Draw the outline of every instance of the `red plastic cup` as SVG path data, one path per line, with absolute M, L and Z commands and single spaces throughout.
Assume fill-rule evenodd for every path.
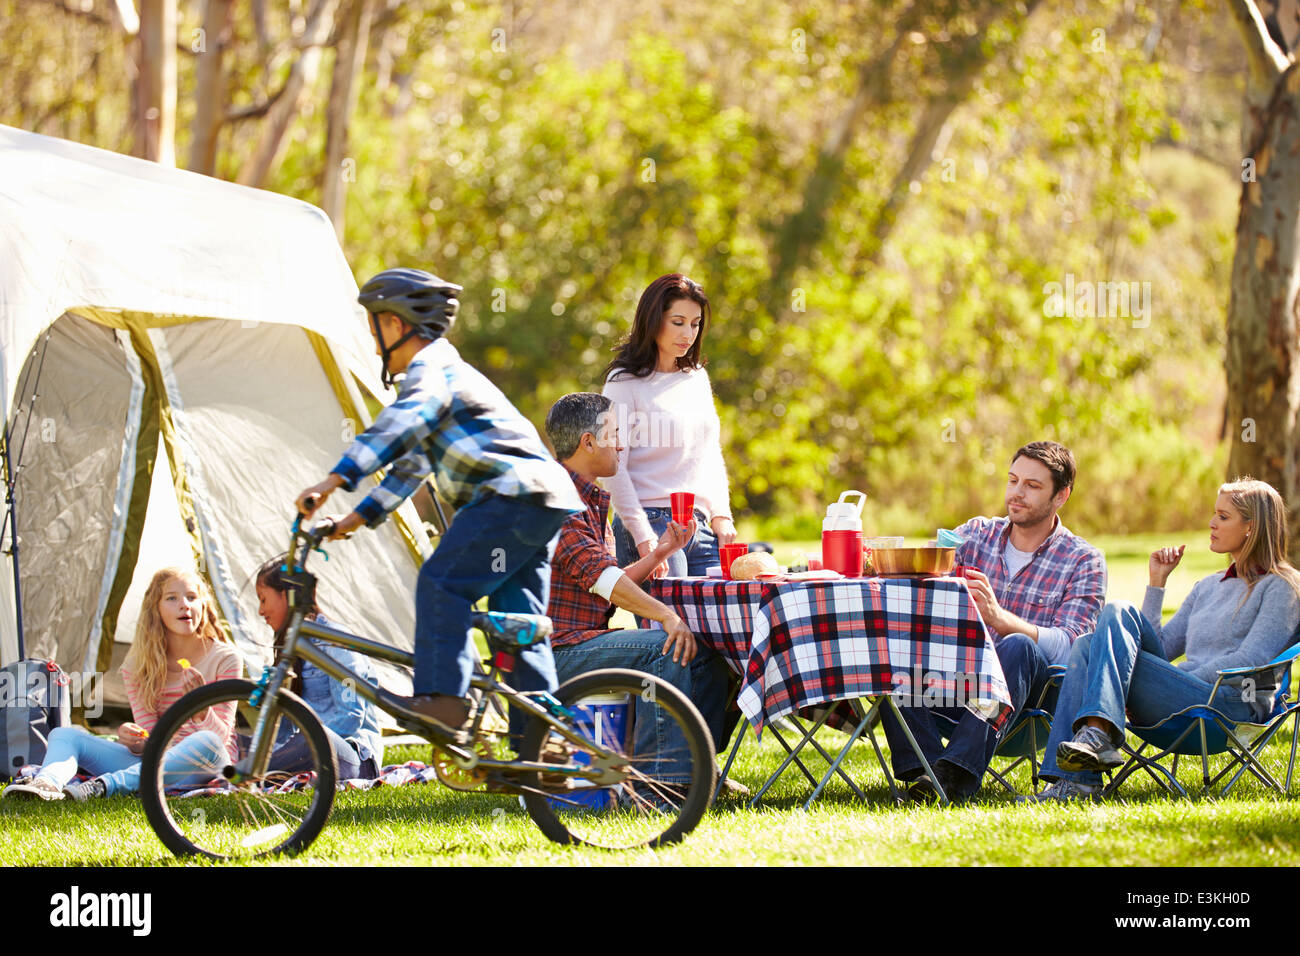
M 670 494 L 672 520 L 680 524 L 686 525 L 692 520 L 694 513 L 694 506 L 695 494 L 690 492 L 676 492 Z
M 810 557 L 807 561 L 809 571 L 810 570 L 823 570 L 823 562 L 819 559 Z
M 720 549 L 720 558 L 722 573 L 724 578 L 731 578 L 730 569 L 733 562 L 736 558 L 748 552 L 748 544 L 744 543 L 723 544 Z

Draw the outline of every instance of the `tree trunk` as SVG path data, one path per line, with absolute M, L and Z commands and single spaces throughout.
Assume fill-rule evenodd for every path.
M 1264 124 L 1252 150 L 1255 182 L 1244 182 L 1240 201 L 1227 321 L 1228 426 L 1232 434 L 1228 477 L 1248 474 L 1274 485 L 1287 501 L 1293 519 L 1300 515 L 1300 487 L 1297 483 L 1297 460 L 1300 456 L 1300 432 L 1297 428 L 1297 414 L 1300 409 L 1300 65 L 1292 64 L 1279 79 L 1273 99 L 1261 117 Z M 1292 561 L 1300 560 L 1300 540 L 1292 539 Z
M 175 166 L 176 56 L 177 15 L 176 0 L 140 0 L 140 29 L 135 45 L 136 72 L 134 95 L 134 155 L 170 166 Z
M 1226 327 L 1227 426 L 1232 441 L 1228 466 L 1228 479 L 1247 474 L 1272 484 L 1286 500 L 1292 529 L 1300 515 L 1300 431 L 1298 417 L 1300 410 L 1300 68 L 1276 42 L 1285 35 L 1274 22 L 1273 36 L 1253 0 L 1228 0 L 1246 48 L 1249 74 L 1242 132 L 1246 147 Z M 1300 540 L 1292 534 L 1290 559 L 1300 564 Z
M 858 84 L 854 96 L 830 131 L 818 154 L 814 168 L 805 184 L 803 197 L 799 209 L 784 219 L 774 244 L 774 255 L 768 284 L 772 315 L 781 315 L 786 307 L 775 308 L 777 301 L 785 301 L 795 272 L 805 264 L 817 242 L 824 236 L 826 219 L 837 193 L 846 154 L 852 142 L 858 125 L 868 109 L 880 106 L 888 100 L 892 67 L 909 33 L 915 27 L 924 11 L 924 3 L 915 2 L 900 16 L 891 45 L 878 56 L 861 66 L 858 73 Z
M 819 152 L 817 164 L 807 183 L 801 208 L 784 221 L 776 242 L 776 254 L 766 297 L 773 315 L 790 318 L 790 286 L 797 270 L 805 265 L 825 233 L 827 219 L 840 186 L 844 161 L 858 123 L 868 108 L 888 101 L 889 73 L 902 42 L 924 11 L 925 4 L 916 3 L 900 17 L 894 42 L 885 53 L 861 69 L 857 94 Z M 910 183 L 921 176 L 932 160 L 933 148 L 950 116 L 968 96 L 980 74 L 1000 48 L 986 43 L 991 25 L 1006 12 L 1006 5 L 999 0 L 985 4 L 978 12 L 975 32 L 964 40 L 943 65 L 946 80 L 943 90 L 927 103 L 908 147 L 906 158 L 878 212 L 872 228 L 875 243 L 865 259 L 875 262 L 910 192 Z M 1042 0 L 1025 0 L 1021 20 L 1025 22 Z
M 322 207 L 333 223 L 339 239 L 343 240 L 346 208 L 346 184 L 354 180 L 355 164 L 350 168 L 343 166 L 348 143 L 348 129 L 356 104 L 358 93 L 356 78 L 363 70 L 369 36 L 372 8 L 371 0 L 352 0 L 334 65 L 328 109 L 325 165 L 322 174 Z
M 224 50 L 229 41 L 232 22 L 233 0 L 206 0 L 203 21 L 202 48 L 195 51 L 198 55 L 196 67 L 195 114 L 192 124 L 192 138 L 189 167 L 192 171 L 211 176 L 215 175 L 218 135 L 225 119 L 226 105 L 225 73 L 223 65 Z
M 286 137 L 293 120 L 301 110 L 305 95 L 315 82 L 324 46 L 331 33 L 337 0 L 317 0 L 309 16 L 299 43 L 300 52 L 291 69 L 282 93 L 276 100 L 263 123 L 261 135 L 253 152 L 239 172 L 238 183 L 259 187 L 264 184 L 282 157 Z
M 903 206 L 912 192 L 912 183 L 918 181 L 934 160 L 935 146 L 955 110 L 969 97 L 978 78 L 997 51 L 986 42 L 989 31 L 1001 9 L 999 4 L 982 11 L 974 34 L 966 39 L 946 70 L 948 80 L 942 92 L 928 102 L 913 134 L 904 163 L 895 176 L 887 196 L 877 211 L 871 230 L 873 246 L 853 270 L 860 276 L 867 266 L 877 264 L 885 245 L 897 222 Z M 1023 20 L 1027 21 L 1042 0 L 1026 0 Z

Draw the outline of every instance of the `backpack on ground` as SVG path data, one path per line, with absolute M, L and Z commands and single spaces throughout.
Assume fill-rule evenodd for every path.
M 69 679 L 56 662 L 28 659 L 0 668 L 0 780 L 11 780 L 22 766 L 41 763 L 45 760 L 48 736 L 54 728 L 69 725 L 71 716 Z

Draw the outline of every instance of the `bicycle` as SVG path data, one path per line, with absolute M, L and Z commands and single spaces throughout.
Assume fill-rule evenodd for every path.
M 275 658 L 257 680 L 223 680 L 194 689 L 169 708 L 150 735 L 143 752 L 140 793 L 148 821 L 161 841 L 177 855 L 199 854 L 219 860 L 301 852 L 321 833 L 331 813 L 337 781 L 337 764 L 320 719 L 287 685 L 296 660 L 308 661 L 393 716 L 400 727 L 431 741 L 437 778 L 453 789 L 518 795 L 531 819 L 553 841 L 611 848 L 654 847 L 679 841 L 696 826 L 712 801 L 717 774 L 712 738 L 698 710 L 680 691 L 650 674 L 610 668 L 579 675 L 551 693 L 515 691 L 501 678 L 512 671 L 517 652 L 549 637 L 550 618 L 490 611 L 474 613 L 472 626 L 484 632 L 491 655 L 473 673 L 470 742 L 462 744 L 403 705 L 403 698 L 361 678 L 310 643 L 307 638 L 351 649 L 375 659 L 413 667 L 413 654 L 306 618 L 317 580 L 306 568 L 307 558 L 334 529 L 329 522 L 304 531 L 301 516 L 294 521 L 282 579 L 290 586 L 290 617 L 277 641 Z M 208 766 L 220 792 L 200 800 L 170 788 L 162 759 L 185 726 L 214 707 L 234 706 L 241 748 Z M 293 731 L 308 742 L 314 777 L 269 770 L 271 751 Z M 502 725 L 507 706 L 515 706 L 529 717 L 517 759 L 508 759 Z M 682 742 L 675 747 L 664 746 L 665 737 Z M 677 734 L 665 734 L 670 720 Z

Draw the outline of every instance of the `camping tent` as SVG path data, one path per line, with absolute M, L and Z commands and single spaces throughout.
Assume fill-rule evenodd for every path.
M 294 494 L 322 477 L 354 434 L 369 422 L 363 393 L 384 394 L 352 278 L 328 218 L 314 207 L 293 199 L 0 125 L 0 400 L 10 430 L 9 457 L 17 475 L 16 520 L 26 656 L 56 659 L 72 675 L 109 674 L 109 700 L 121 699 L 113 674 L 133 633 L 143 589 L 157 566 L 181 562 L 202 571 L 251 673 L 258 673 L 270 640 L 249 577 L 262 560 L 286 548 Z M 430 548 L 423 526 L 408 503 L 393 522 L 329 547 L 331 561 L 317 560 L 321 609 L 333 620 L 366 636 L 410 648 L 413 629 L 412 593 L 418 561 Z M 9 534 L 0 568 L 0 664 L 19 654 Z M 341 512 L 360 498 L 339 492 L 326 509 Z M 389 669 L 384 682 L 400 690 L 404 677 Z

